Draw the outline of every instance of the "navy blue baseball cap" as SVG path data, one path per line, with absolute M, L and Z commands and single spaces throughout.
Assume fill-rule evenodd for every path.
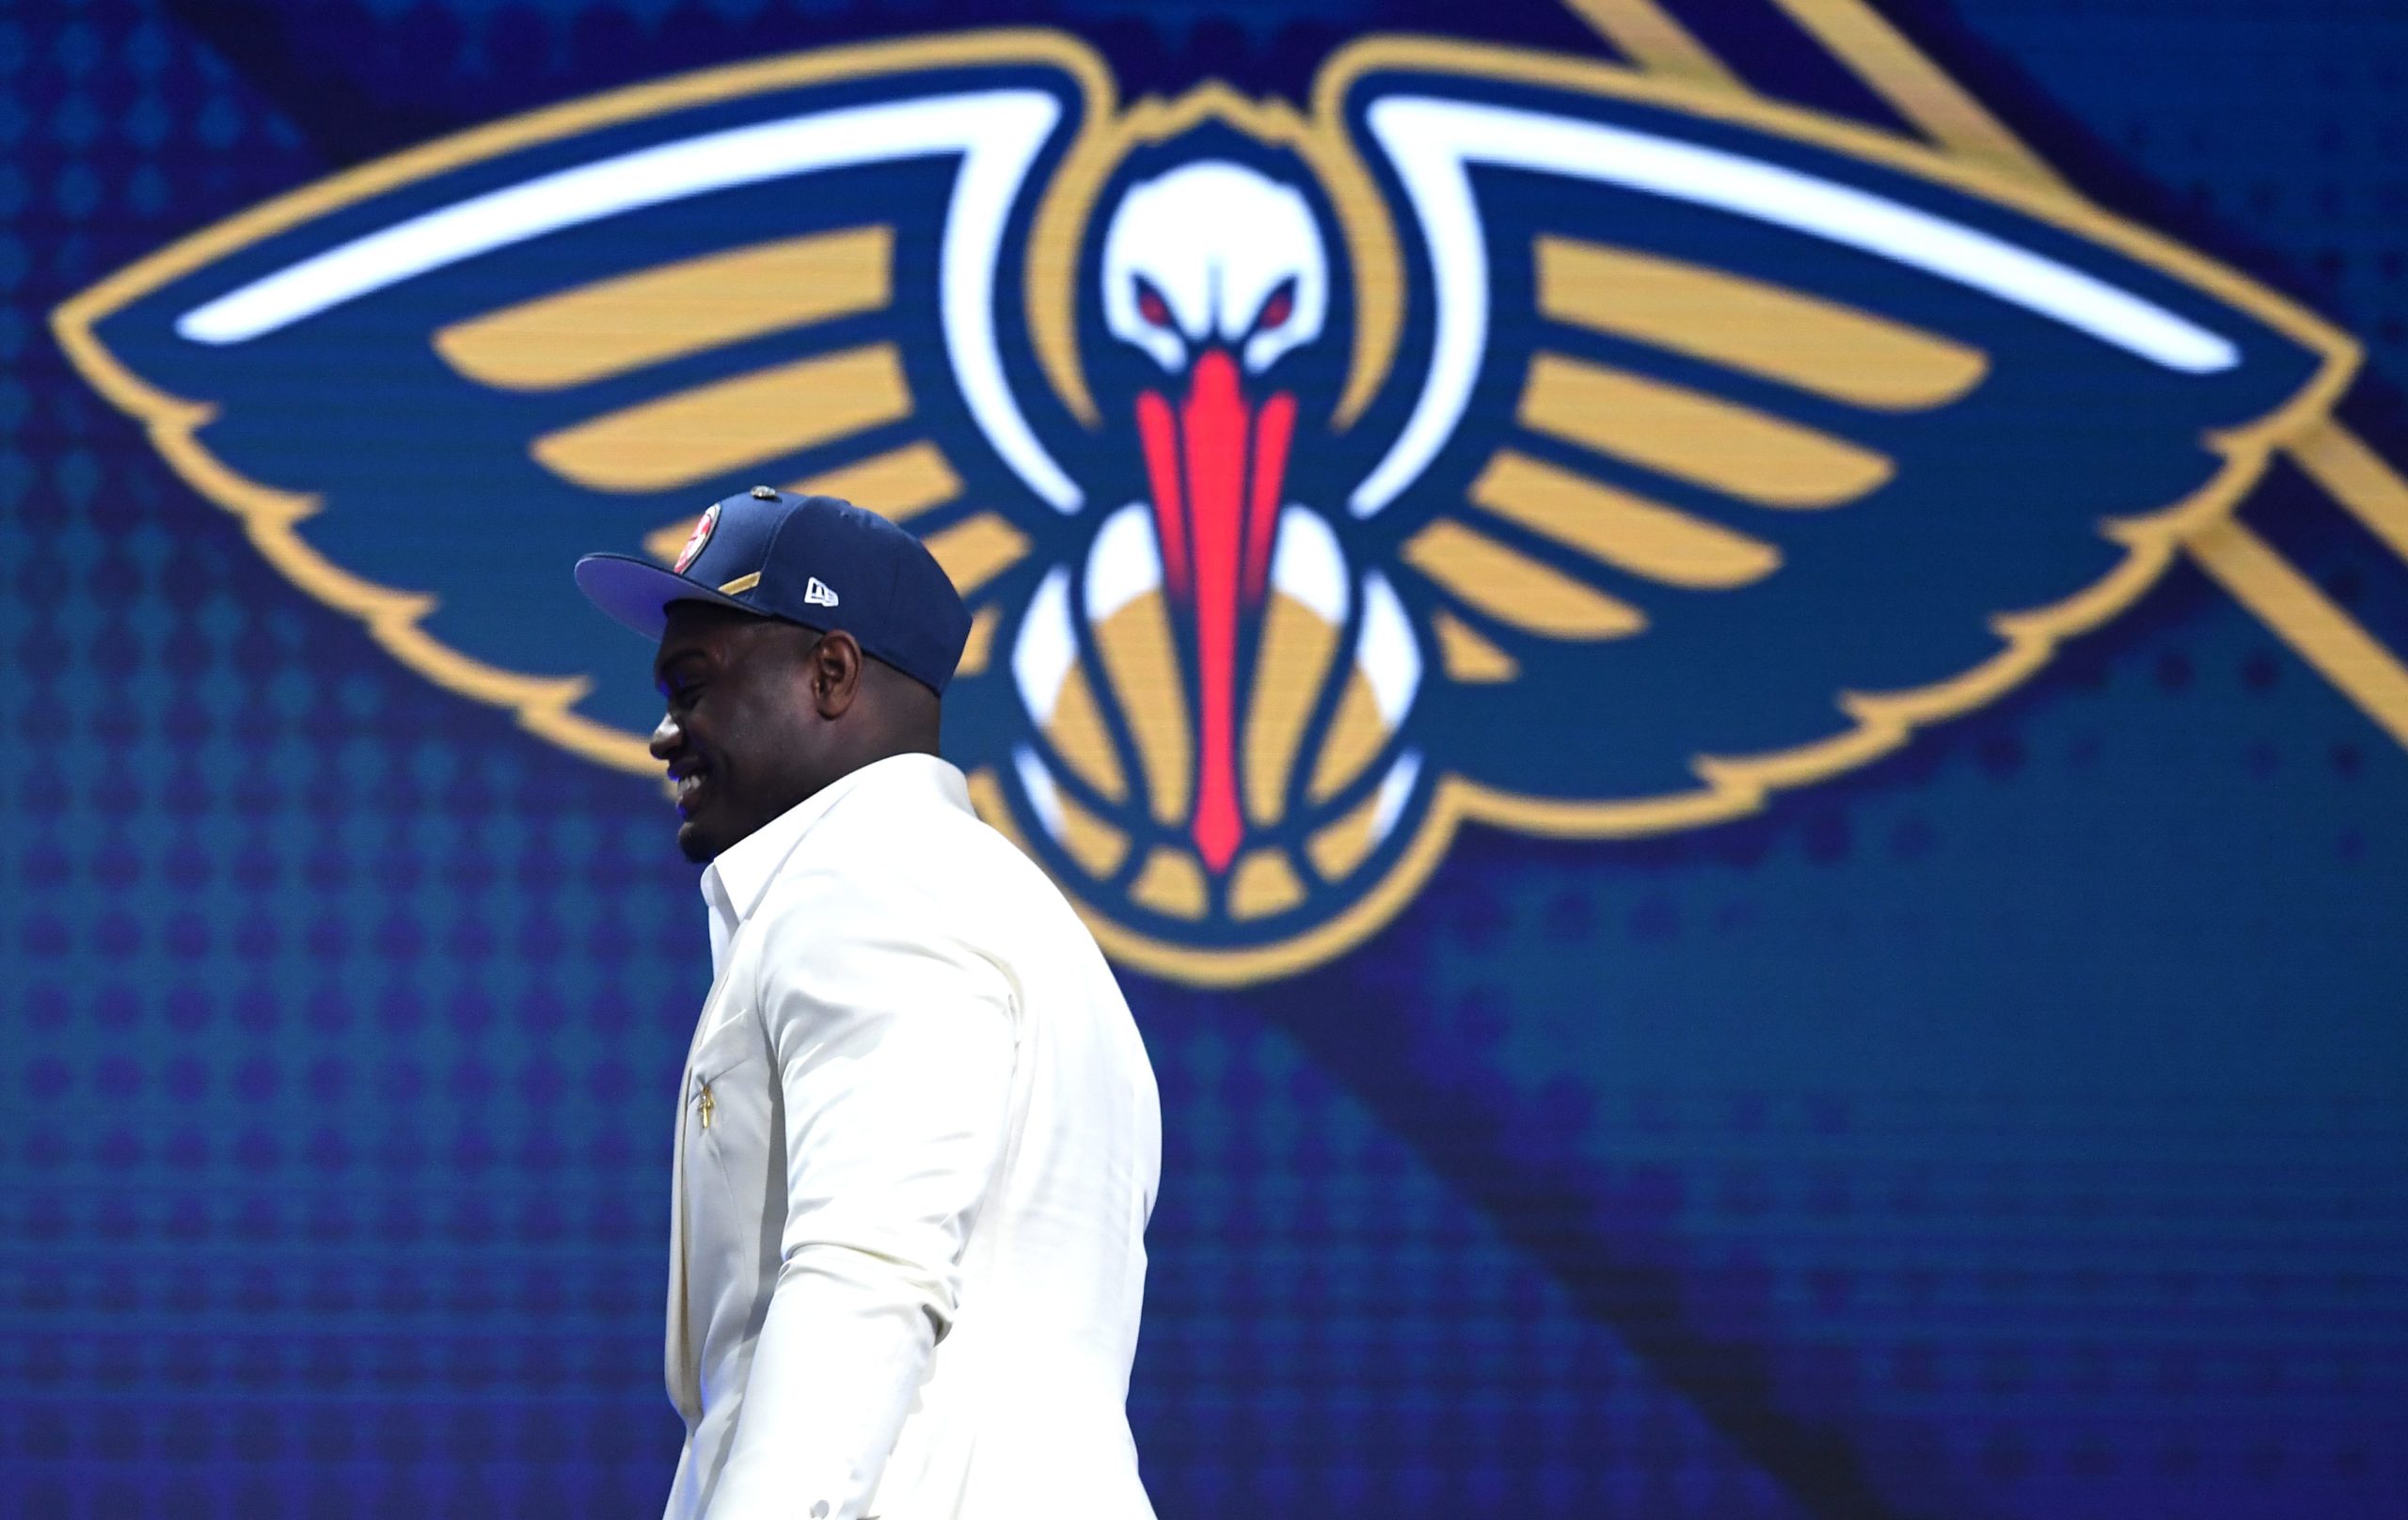
M 845 630 L 869 654 L 943 694 L 961 657 L 972 617 L 947 575 L 919 539 L 882 516 L 831 497 L 793 495 L 761 485 L 716 502 L 704 513 L 672 567 L 633 556 L 603 553 L 585 556 L 575 566 L 575 579 L 588 597 L 613 619 L 657 641 L 664 629 L 671 603 L 702 601 L 825 631 Z

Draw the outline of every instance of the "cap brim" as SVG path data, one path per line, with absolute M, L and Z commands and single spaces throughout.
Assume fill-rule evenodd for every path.
M 612 619 L 657 642 L 665 629 L 668 607 L 677 601 L 700 601 L 720 605 L 758 617 L 768 616 L 763 610 L 645 560 L 625 555 L 601 553 L 583 556 L 574 566 L 575 581 L 587 597 Z

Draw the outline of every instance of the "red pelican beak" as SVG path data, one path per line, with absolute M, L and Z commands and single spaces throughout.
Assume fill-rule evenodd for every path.
M 1295 416 L 1293 394 L 1280 390 L 1254 407 L 1244 394 L 1236 356 L 1227 346 L 1203 349 L 1190 369 L 1186 395 L 1176 404 L 1160 391 L 1141 391 L 1135 407 L 1167 585 L 1173 604 L 1188 618 L 1199 660 L 1199 786 L 1190 831 L 1205 863 L 1216 876 L 1228 868 L 1244 836 L 1236 773 L 1238 676 L 1241 620 L 1260 615 Z

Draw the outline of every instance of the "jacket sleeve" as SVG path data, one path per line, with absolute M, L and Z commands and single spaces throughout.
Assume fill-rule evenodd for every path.
M 780 1268 L 754 1351 L 737 1427 L 708 1512 L 711 1520 L 853 1520 L 870 1501 L 933 1350 L 953 1322 L 965 1236 L 1005 1142 L 1017 1029 L 1011 988 L 999 967 L 958 942 L 905 937 L 898 915 L 805 927 L 799 914 L 781 924 L 764 970 L 760 1003 L 783 1094 L 788 1205 Z

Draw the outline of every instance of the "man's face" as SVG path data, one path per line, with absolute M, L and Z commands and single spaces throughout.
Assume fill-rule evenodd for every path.
M 655 663 L 655 679 L 667 709 L 650 742 L 651 752 L 665 763 L 677 790 L 679 848 L 691 862 L 705 863 L 816 792 L 824 783 L 828 728 L 812 701 L 807 656 L 818 638 L 811 630 L 700 602 L 673 603 Z

